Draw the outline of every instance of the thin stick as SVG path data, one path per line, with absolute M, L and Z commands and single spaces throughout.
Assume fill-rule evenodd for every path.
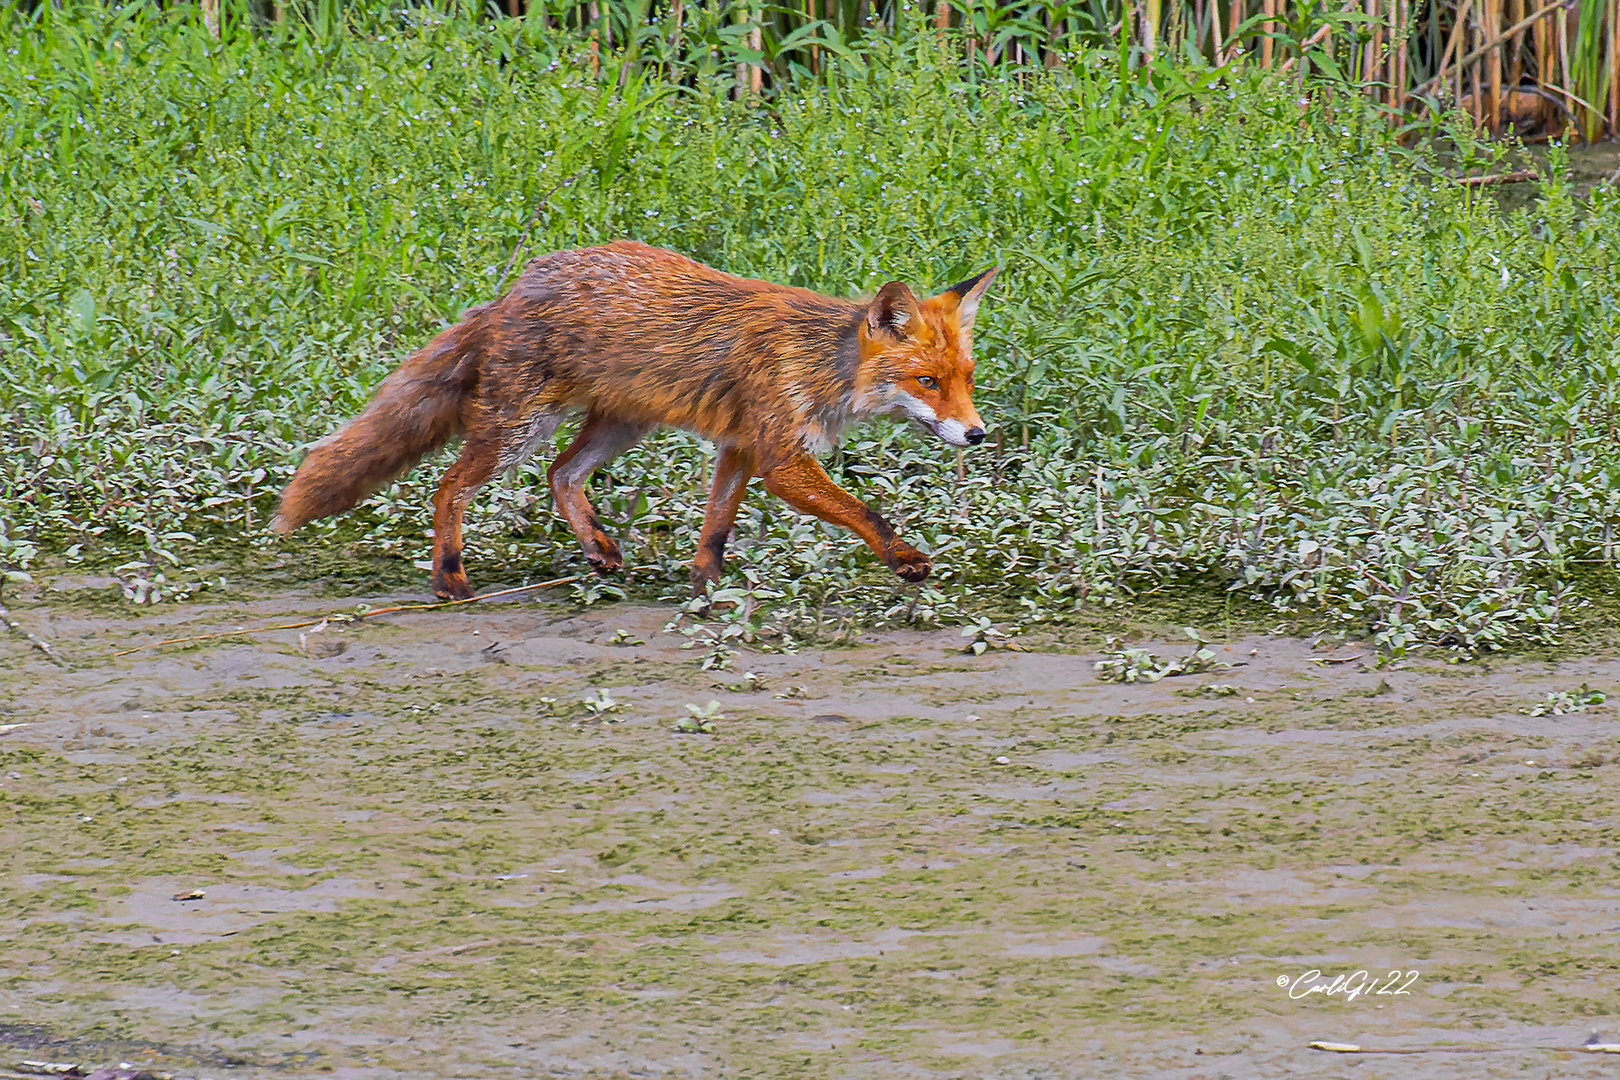
M 1597 1043 L 1580 1046 L 1562 1046 L 1512 1047 L 1487 1044 L 1474 1044 L 1409 1048 L 1379 1047 L 1366 1047 L 1355 1044 L 1324 1041 L 1315 1041 L 1307 1044 L 1308 1049 L 1348 1055 L 1379 1054 L 1399 1054 L 1448 1053 L 1461 1054 L 1515 1052 L 1525 1049 L 1545 1050 L 1568 1053 L 1587 1053 L 1610 1054 L 1620 1052 L 1620 1044 Z
M 1474 187 L 1538 180 L 1538 174 L 1532 170 L 1519 170 L 1504 174 L 1454 178 L 1454 182 L 1463 186 Z
M 169 639 L 114 653 L 114 657 L 121 657 L 149 649 L 170 645 L 283 630 L 300 629 L 332 620 L 345 621 L 358 621 L 375 616 L 406 611 L 419 611 L 436 610 L 574 582 L 582 579 L 586 575 L 575 575 L 569 577 L 487 593 L 463 599 L 424 604 L 409 604 L 369 610 L 353 615 L 341 613 L 301 622 L 256 628 L 247 630 L 237 630 Z
M 0 622 L 4 622 L 8 629 L 21 636 L 53 663 L 60 667 L 68 667 L 54 652 L 49 644 L 26 630 L 17 622 L 12 619 L 9 612 L 4 606 L 0 606 Z
M 1569 101 L 1587 108 L 1596 112 L 1596 106 L 1561 85 L 1542 83 L 1538 81 L 1538 85 L 1545 95 L 1559 95 Z M 1564 106 L 1567 115 L 1573 112 L 1568 106 Z
M 581 169 L 571 176 L 554 184 L 541 195 L 530 218 L 517 242 L 507 265 L 497 285 L 503 286 L 510 276 L 512 268 L 529 237 L 532 228 L 548 204 L 549 197 L 561 188 L 571 184 L 590 170 L 588 166 Z

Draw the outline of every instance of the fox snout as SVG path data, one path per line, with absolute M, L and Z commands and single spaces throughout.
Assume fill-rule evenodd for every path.
M 933 432 L 944 441 L 952 446 L 963 447 L 980 444 L 987 437 L 984 428 L 977 423 L 972 426 L 966 426 L 960 420 L 949 419 L 938 422 Z

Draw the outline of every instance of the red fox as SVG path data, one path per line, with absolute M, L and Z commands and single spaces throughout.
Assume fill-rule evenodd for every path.
M 751 477 L 797 510 L 851 529 L 902 579 L 919 582 L 932 571 L 929 557 L 898 538 L 890 524 L 832 481 L 817 461 L 852 419 L 881 414 L 905 415 L 953 447 L 979 444 L 986 434 L 972 400 L 971 329 L 982 297 L 999 268 L 992 268 L 925 300 L 893 280 L 865 304 L 727 274 L 665 249 L 625 241 L 536 258 L 504 297 L 471 310 L 385 379 L 364 412 L 313 447 L 282 495 L 271 529 L 283 535 L 314 519 L 344 512 L 459 435 L 465 444 L 434 495 L 432 588 L 441 598 L 464 599 L 474 595 L 462 564 L 462 517 L 477 488 L 547 443 L 566 414 L 583 411 L 582 427 L 547 472 L 557 509 L 571 526 L 591 564 L 602 572 L 621 568 L 620 546 L 605 531 L 584 489 L 593 472 L 661 425 L 684 428 L 714 442 L 720 448 L 690 581 L 696 593 L 721 575 L 726 540 Z

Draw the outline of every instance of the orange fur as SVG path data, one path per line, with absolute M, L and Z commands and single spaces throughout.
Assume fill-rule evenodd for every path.
M 902 578 L 921 581 L 931 568 L 926 556 L 897 538 L 889 524 L 831 481 L 813 457 L 831 447 L 849 421 L 881 413 L 905 414 L 955 446 L 982 441 L 984 428 L 972 402 L 971 326 L 980 300 L 995 269 L 921 300 L 902 283 L 891 282 L 864 304 L 723 273 L 669 251 L 625 241 L 536 258 L 506 295 L 471 312 L 389 376 L 363 414 L 315 446 L 284 493 L 272 529 L 284 534 L 315 518 L 342 512 L 459 434 L 466 442 L 435 496 L 433 589 L 441 596 L 472 596 L 461 562 L 461 517 L 476 488 L 547 441 L 564 414 L 585 412 L 580 432 L 547 472 L 559 512 L 568 520 L 591 563 L 605 571 L 622 564 L 617 543 L 605 533 L 583 487 L 593 471 L 661 424 L 692 430 L 722 447 L 692 575 L 695 590 L 720 575 L 724 544 L 750 477 L 797 509 L 851 528 Z

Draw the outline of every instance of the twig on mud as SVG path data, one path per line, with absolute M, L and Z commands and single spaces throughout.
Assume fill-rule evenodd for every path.
M 1409 1048 L 1394 1048 L 1364 1047 L 1357 1044 L 1322 1041 L 1314 1041 L 1307 1044 L 1307 1048 L 1320 1051 L 1349 1055 L 1404 1055 L 1434 1053 L 1450 1053 L 1454 1054 L 1520 1052 L 1526 1049 L 1548 1050 L 1564 1053 L 1590 1053 L 1609 1054 L 1620 1053 L 1620 1044 L 1602 1043 L 1590 1043 L 1582 1046 L 1542 1047 L 1512 1047 L 1484 1044 L 1433 1046 Z
M 19 623 L 12 619 L 9 612 L 4 606 L 0 606 L 0 622 L 4 622 L 7 628 L 26 639 L 29 643 L 53 663 L 60 667 L 67 668 L 67 664 L 55 655 L 49 644 L 23 628 Z
M 501 287 L 505 285 L 534 225 L 547 205 L 550 196 L 563 187 L 570 185 L 590 170 L 587 166 L 571 176 L 554 184 L 542 194 L 537 201 L 533 212 L 517 242 L 507 265 L 496 286 Z
M 1307 662 L 1325 665 L 1347 663 L 1364 658 L 1368 653 L 1365 652 L 1346 657 L 1316 657 L 1308 658 Z
M 574 575 L 569 577 L 496 591 L 463 599 L 424 604 L 409 604 L 369 610 L 355 614 L 340 613 L 306 621 L 244 630 L 235 630 L 169 639 L 114 653 L 114 657 L 120 657 L 148 649 L 174 644 L 186 643 L 281 630 L 301 629 L 327 621 L 358 621 L 375 616 L 406 611 L 419 611 L 436 610 L 569 583 L 581 580 L 586 575 Z
M 1540 178 L 1534 170 L 1518 170 L 1504 174 L 1488 175 L 1453 178 L 1456 184 L 1469 187 L 1476 187 L 1533 181 Z

